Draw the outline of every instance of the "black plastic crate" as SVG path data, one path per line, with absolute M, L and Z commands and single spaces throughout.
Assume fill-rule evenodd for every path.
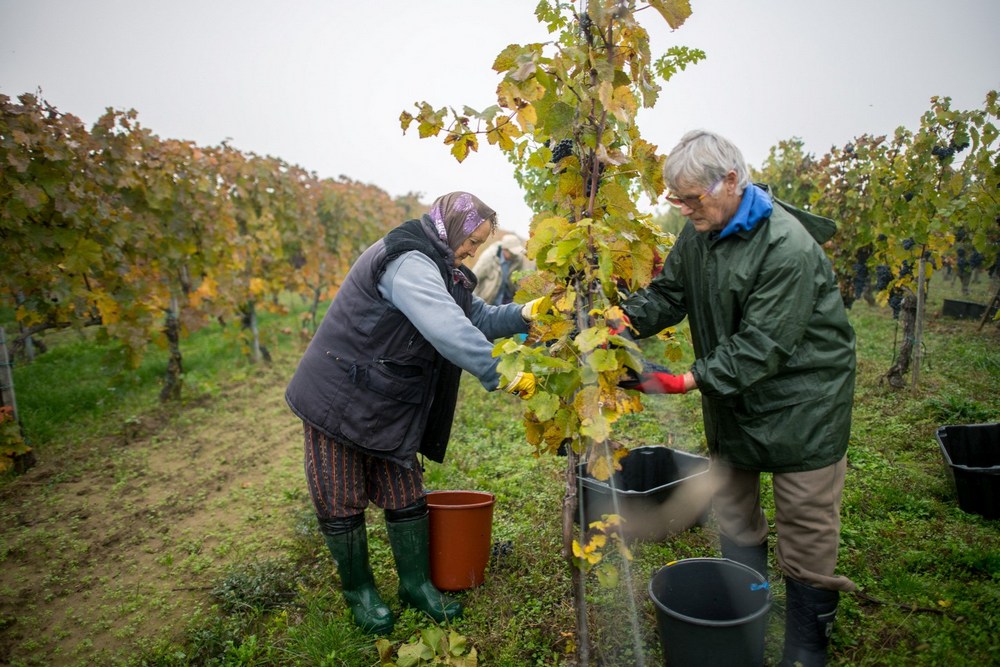
M 953 425 L 938 427 L 936 437 L 940 446 L 945 465 L 956 489 L 960 509 L 966 512 L 978 514 L 990 519 L 1000 518 L 1000 422 L 991 424 Z
M 582 504 L 586 523 L 599 520 L 606 514 L 619 514 L 623 519 L 622 534 L 628 539 L 659 540 L 705 522 L 710 499 L 706 477 L 709 467 L 709 459 L 663 446 L 636 447 L 620 461 L 622 469 L 614 474 L 610 480 L 601 481 L 587 475 L 585 462 L 578 467 L 579 499 Z M 673 497 L 677 502 L 666 502 Z

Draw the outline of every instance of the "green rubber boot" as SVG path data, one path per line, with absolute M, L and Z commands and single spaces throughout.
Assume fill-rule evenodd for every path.
M 394 628 L 394 619 L 391 611 L 381 598 L 374 584 L 374 579 L 369 563 L 367 533 L 364 521 L 364 514 L 345 520 L 337 520 L 340 528 L 347 527 L 343 532 L 324 533 L 324 538 L 331 553 L 336 562 L 341 581 L 344 598 L 351 610 L 356 624 L 365 632 L 371 634 L 389 634 Z
M 450 621 L 460 617 L 463 610 L 459 602 L 438 590 L 429 579 L 429 520 L 425 499 L 403 510 L 386 510 L 387 531 L 399 575 L 399 598 L 405 604 L 423 611 L 437 622 Z

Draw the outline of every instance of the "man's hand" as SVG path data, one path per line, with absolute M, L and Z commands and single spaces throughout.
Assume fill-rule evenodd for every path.
M 626 377 L 619 381 L 618 385 L 623 388 L 636 390 L 648 394 L 685 394 L 688 390 L 688 376 L 691 374 L 677 375 L 665 372 L 645 372 L 640 375 L 629 369 Z M 691 387 L 694 387 L 693 376 L 691 376 Z
M 537 392 L 536 378 L 531 372 L 518 372 L 512 380 L 506 385 L 499 388 L 523 399 L 530 399 Z

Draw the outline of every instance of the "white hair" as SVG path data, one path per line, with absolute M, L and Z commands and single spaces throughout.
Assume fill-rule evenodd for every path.
M 663 166 L 663 177 L 668 188 L 675 191 L 682 186 L 699 186 L 707 188 L 718 182 L 731 170 L 735 171 L 738 179 L 738 195 L 750 184 L 749 170 L 739 148 L 726 138 L 706 130 L 693 130 L 685 134 L 680 141 L 669 154 Z

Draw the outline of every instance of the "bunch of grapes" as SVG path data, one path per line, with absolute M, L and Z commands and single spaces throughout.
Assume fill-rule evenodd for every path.
M 956 251 L 957 259 L 956 265 L 959 275 L 965 275 L 969 272 L 970 266 L 970 261 L 964 248 L 959 247 Z
M 892 309 L 893 313 L 893 319 L 898 319 L 902 303 L 902 294 L 901 290 L 892 290 L 889 297 L 888 304 Z
M 573 139 L 562 139 L 552 151 L 552 157 L 551 161 L 556 164 L 557 164 L 564 158 L 572 154 L 573 146 Z
M 913 275 L 913 266 L 909 260 L 904 260 L 902 263 L 899 274 L 899 277 L 902 278 Z
M 885 290 L 893 278 L 893 273 L 888 265 L 881 264 L 876 266 L 876 277 L 875 290 L 878 292 Z
M 907 238 L 902 241 L 902 245 L 903 249 L 908 251 L 912 249 L 915 244 L 915 240 L 912 238 Z
M 941 161 L 951 158 L 956 153 L 955 147 L 951 145 L 945 146 L 935 145 L 931 152 L 936 157 Z
M 866 263 L 862 262 L 857 262 L 852 267 L 854 274 L 853 280 L 854 298 L 857 299 L 861 298 L 868 283 L 868 268 Z
M 971 269 L 976 269 L 982 266 L 984 262 L 984 256 L 976 250 L 973 250 L 969 257 L 969 265 Z

